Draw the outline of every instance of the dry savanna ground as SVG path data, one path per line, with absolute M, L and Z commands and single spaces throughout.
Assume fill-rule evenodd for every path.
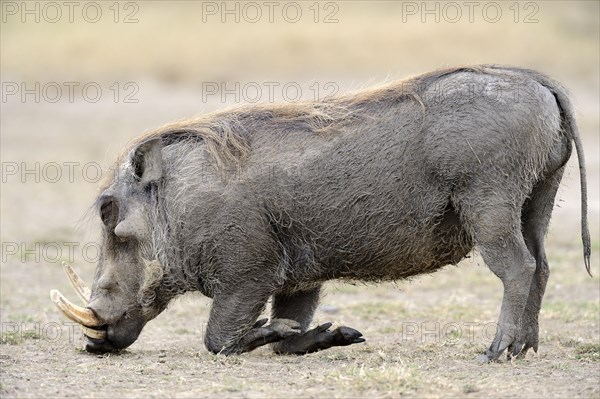
M 501 2 L 503 17 L 493 24 L 476 12 L 473 24 L 464 19 L 450 24 L 447 13 L 438 20 L 403 14 L 403 2 L 340 2 L 320 3 L 319 20 L 336 8 L 336 24 L 314 23 L 313 2 L 299 3 L 306 17 L 294 24 L 281 19 L 274 22 L 221 21 L 219 15 L 202 20 L 203 2 L 136 2 L 135 24 L 114 23 L 112 2 L 101 3 L 104 19 L 92 24 L 75 16 L 74 23 L 24 20 L 3 9 L 0 42 L 3 91 L 0 114 L 2 170 L 0 296 L 0 396 L 5 397 L 386 397 L 600 397 L 599 130 L 599 7 L 597 2 L 519 2 L 517 17 L 512 2 Z M 579 234 L 579 183 L 575 156 L 571 161 L 561 189 L 547 243 L 551 274 L 540 318 L 540 349 L 521 360 L 481 365 L 474 358 L 491 342 L 502 299 L 502 285 L 475 254 L 459 265 L 413 281 L 379 285 L 329 283 L 314 322 L 330 321 L 359 329 L 368 340 L 363 344 L 333 349 L 301 357 L 273 355 L 267 347 L 236 357 L 214 356 L 203 349 L 202 336 L 211 302 L 197 293 L 182 296 L 144 330 L 136 343 L 122 353 L 98 356 L 84 352 L 81 332 L 66 321 L 48 299 L 49 289 L 57 288 L 75 300 L 75 294 L 61 270 L 60 261 L 70 259 L 87 282 L 93 281 L 94 247 L 98 227 L 83 217 L 97 194 L 96 166 L 106 169 L 124 144 L 138 134 L 172 120 L 244 102 L 252 93 L 222 97 L 206 89 L 258 83 L 264 91 L 259 101 L 268 101 L 266 82 L 298 83 L 306 99 L 314 96 L 314 87 L 345 91 L 443 66 L 484 62 L 514 64 L 539 69 L 563 81 L 572 91 L 587 156 L 593 279 L 585 273 Z M 65 94 L 53 103 L 51 91 L 35 96 L 7 95 L 7 90 L 51 83 L 62 86 Z M 95 83 L 104 91 L 95 103 L 75 89 L 73 101 L 66 95 L 65 82 Z M 119 2 L 122 19 L 135 8 Z M 523 23 L 533 10 L 537 22 Z M 281 99 L 285 94 L 276 88 L 274 96 Z M 129 93 L 136 102 L 123 101 Z

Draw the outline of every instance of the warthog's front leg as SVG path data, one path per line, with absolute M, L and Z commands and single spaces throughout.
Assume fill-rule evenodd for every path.
M 276 295 L 273 300 L 272 317 L 275 319 L 290 319 L 298 321 L 302 329 L 302 334 L 289 337 L 274 344 L 273 348 L 276 353 L 283 354 L 305 354 L 337 346 L 344 346 L 365 341 L 360 332 L 354 329 L 343 326 L 331 331 L 329 329 L 333 323 L 326 323 L 309 330 L 308 329 L 318 304 L 319 298 L 320 286 L 308 290 Z
M 263 309 L 269 296 L 266 292 L 262 295 L 259 287 L 236 287 L 236 290 L 227 294 L 220 293 L 215 295 L 206 331 L 205 342 L 207 349 L 214 353 L 231 354 L 237 354 L 250 351 L 260 346 L 281 340 L 301 333 L 301 328 L 299 323 L 293 320 L 283 319 L 273 319 L 270 324 L 266 325 L 266 319 L 255 322 Z
M 269 319 L 261 319 L 255 323 L 253 327 L 241 340 L 238 347 L 243 348 L 242 352 L 250 351 L 260 346 L 270 343 L 275 342 L 291 337 L 295 336 L 301 333 L 301 328 L 299 323 L 293 320 L 287 319 L 272 319 L 270 323 L 265 325 Z
M 365 340 L 360 332 L 352 328 L 343 326 L 339 327 L 334 330 L 328 330 L 333 323 L 325 323 L 301 334 L 287 338 L 275 345 L 275 352 L 281 354 L 295 354 L 300 355 L 314 352 L 330 348 L 336 346 L 346 346 L 351 344 L 364 342 Z

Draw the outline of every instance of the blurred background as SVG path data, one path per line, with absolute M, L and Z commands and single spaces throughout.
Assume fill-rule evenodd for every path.
M 91 273 L 97 256 L 94 246 L 82 248 L 84 242 L 95 242 L 97 230 L 81 221 L 97 193 L 98 183 L 122 147 L 135 136 L 174 120 L 243 103 L 319 99 L 447 66 L 483 63 L 509 64 L 538 69 L 565 83 L 572 91 L 585 144 L 590 187 L 590 216 L 595 243 L 598 239 L 599 3 L 590 1 L 512 2 L 478 2 L 472 3 L 365 1 L 331 2 L 135 2 L 75 2 L 71 4 L 36 2 L 2 2 L 1 50 L 2 103 L 0 123 L 2 168 L 1 215 L 2 265 L 57 265 L 59 260 L 76 261 Z M 554 219 L 571 231 L 574 243 L 578 235 L 579 185 L 573 156 Z M 2 284 L 14 284 L 3 278 Z
M 34 242 L 68 234 L 96 195 L 98 166 L 106 170 L 122 146 L 137 135 L 173 120 L 245 102 L 291 101 L 318 98 L 358 89 L 446 66 L 482 63 L 510 64 L 538 69 L 565 83 L 572 90 L 585 140 L 592 183 L 591 208 L 597 214 L 598 103 L 599 81 L 599 5 L 594 1 L 506 2 L 403 2 L 381 1 L 315 2 L 263 2 L 140 1 L 134 2 L 76 2 L 72 5 L 40 2 L 2 2 L 1 48 L 2 104 L 1 118 L 3 175 L 2 206 L 2 241 Z M 566 206 L 579 207 L 576 199 Z
M 81 221 L 97 194 L 97 186 L 122 147 L 135 136 L 171 121 L 243 103 L 317 99 L 358 89 L 446 66 L 483 63 L 509 64 L 538 69 L 565 83 L 572 91 L 585 144 L 590 190 L 590 218 L 594 240 L 598 241 L 599 3 L 590 1 L 512 2 L 478 2 L 472 3 L 365 1 L 331 2 L 137 2 L 78 2 L 72 3 L 2 2 L 1 51 L 2 96 L 0 121 L 2 170 L 1 215 L 2 265 L 38 265 L 56 267 L 62 259 L 77 262 L 90 276 L 97 258 L 97 229 Z M 569 240 L 578 246 L 579 184 L 573 158 L 564 183 L 553 227 L 570 230 Z M 2 283 L 9 293 L 16 281 L 4 277 Z
M 99 182 L 123 146 L 139 134 L 175 120 L 244 103 L 324 98 L 448 66 L 483 63 L 508 64 L 537 69 L 564 83 L 572 92 L 587 157 L 590 220 L 593 246 L 592 270 L 599 275 L 599 174 L 600 88 L 599 1 L 450 2 L 336 1 L 259 2 L 163 1 L 78 2 L 2 1 L 0 33 L 0 154 L 2 167 L 0 201 L 0 321 L 2 325 L 0 366 L 0 391 L 18 396 L 77 395 L 121 396 L 127 393 L 154 394 L 158 379 L 181 390 L 181 380 L 161 371 L 140 375 L 139 366 L 152 370 L 158 360 L 149 355 L 165 344 L 169 354 L 195 364 L 201 346 L 201 322 L 206 320 L 210 302 L 197 297 L 180 300 L 148 326 L 131 350 L 147 357 L 120 357 L 102 362 L 107 382 L 122 374 L 124 381 L 110 387 L 79 372 L 87 367 L 98 377 L 97 359 L 81 356 L 72 347 L 82 348 L 82 342 L 39 340 L 40 336 L 6 329 L 20 323 L 65 323 L 47 297 L 51 287 L 75 297 L 59 266 L 62 260 L 72 262 L 85 280 L 91 283 L 97 257 L 97 227 L 84 217 L 98 193 Z M 510 376 L 496 382 L 488 379 L 488 369 L 469 369 L 471 359 L 487 345 L 487 339 L 423 347 L 420 342 L 398 344 L 399 320 L 466 320 L 495 323 L 502 294 L 501 284 L 476 257 L 462 263 L 460 273 L 451 268 L 408 284 L 356 287 L 331 284 L 316 319 L 349 324 L 369 336 L 366 346 L 297 360 L 269 359 L 252 368 L 230 362 L 223 370 L 237 367 L 236 375 L 223 382 L 209 357 L 204 359 L 210 392 L 234 392 L 253 380 L 261 397 L 277 386 L 298 396 L 310 388 L 320 396 L 354 396 L 365 389 L 371 397 L 400 392 L 438 397 L 441 391 L 457 396 L 469 393 L 509 396 L 598 396 L 599 327 L 598 276 L 591 280 L 584 271 L 580 235 L 580 198 L 576 156 L 572 157 L 559 194 L 547 245 L 552 272 L 542 312 L 542 345 L 549 357 L 540 362 L 539 384 L 524 383 L 510 368 L 492 369 Z M 284 362 L 301 362 L 318 360 L 324 376 L 316 386 L 313 374 L 296 379 L 295 374 L 315 367 L 301 367 L 263 387 L 260 379 L 245 378 L 246 373 L 268 367 L 272 377 L 288 369 Z M 391 368 L 364 372 L 380 365 L 385 354 Z M 177 371 L 193 379 L 194 368 Z M 552 375 L 540 369 L 551 363 Z M 596 362 L 582 364 L 579 355 Z M 37 383 L 45 380 L 55 391 Z M 457 352 L 464 363 L 455 365 Z M 420 374 L 420 369 L 437 371 Z

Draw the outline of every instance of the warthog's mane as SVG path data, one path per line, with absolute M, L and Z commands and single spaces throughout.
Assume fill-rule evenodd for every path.
M 139 145 L 156 138 L 161 138 L 164 145 L 186 140 L 196 140 L 205 144 L 208 151 L 217 166 L 221 167 L 229 162 L 243 162 L 250 153 L 249 136 L 253 131 L 272 128 L 292 132 L 305 132 L 317 134 L 325 134 L 343 131 L 342 127 L 350 123 L 357 118 L 369 117 L 360 111 L 368 105 L 392 100 L 401 101 L 415 101 L 425 110 L 420 94 L 432 84 L 444 77 L 458 72 L 495 73 L 494 69 L 510 69 L 491 65 L 484 65 L 441 69 L 380 86 L 321 101 L 307 101 L 279 104 L 258 104 L 244 105 L 170 123 L 137 137 L 126 146 L 117 159 L 116 165 L 123 163 L 130 152 Z M 106 187 L 113 181 L 107 181 Z

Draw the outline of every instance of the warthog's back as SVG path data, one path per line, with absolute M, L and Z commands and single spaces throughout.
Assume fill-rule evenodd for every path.
M 560 114 L 554 98 L 549 91 L 527 75 L 499 70 L 458 72 L 429 82 L 408 82 L 337 100 L 329 104 L 348 122 L 336 121 L 336 127 L 323 134 L 308 132 L 302 126 L 294 130 L 294 122 L 270 128 L 263 127 L 251 133 L 251 153 L 247 167 L 269 171 L 251 177 L 247 188 L 253 191 L 253 197 L 271 214 L 286 251 L 290 273 L 300 280 L 321 269 L 323 279 L 342 277 L 366 279 L 394 279 L 434 270 L 446 264 L 458 262 L 471 250 L 472 240 L 466 226 L 462 225 L 452 199 L 457 193 L 484 192 L 525 198 L 544 169 L 544 164 L 559 134 Z

